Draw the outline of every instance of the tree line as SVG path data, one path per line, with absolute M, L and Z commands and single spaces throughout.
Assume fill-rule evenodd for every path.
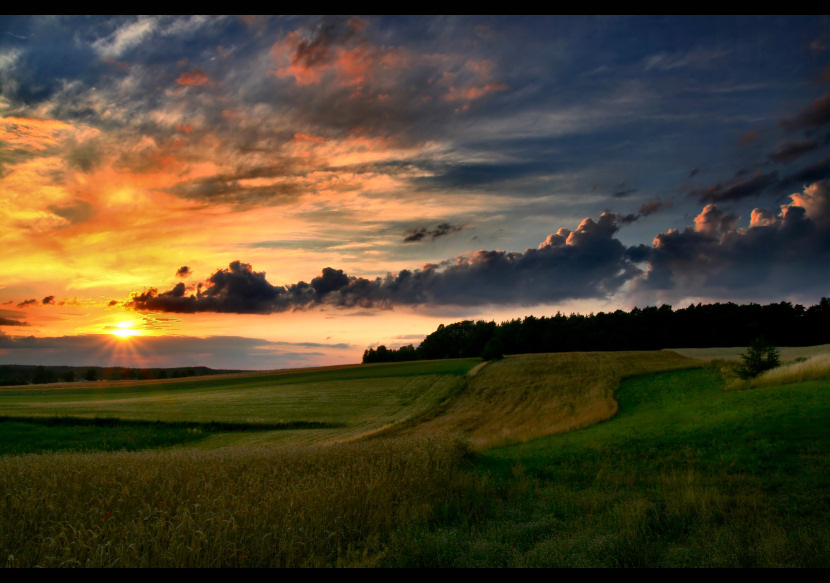
M 497 358 L 504 354 L 585 351 L 650 350 L 673 348 L 749 346 L 758 337 L 778 346 L 803 346 L 830 343 L 830 299 L 823 297 L 818 304 L 808 307 L 783 301 L 766 305 L 725 303 L 697 304 L 675 310 L 669 305 L 586 315 L 576 314 L 539 317 L 529 316 L 500 323 L 467 320 L 440 327 L 424 339 L 416 349 L 412 344 L 395 349 L 380 346 L 364 350 L 363 363 L 470 357 Z
M 85 367 L 30 365 L 1 365 L 0 370 L 0 386 L 55 383 L 56 382 L 94 381 L 103 380 L 134 380 L 180 378 L 240 371 L 217 370 L 202 366 L 173 368 L 138 368 L 116 367 Z

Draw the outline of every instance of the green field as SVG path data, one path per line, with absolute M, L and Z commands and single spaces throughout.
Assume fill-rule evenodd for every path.
M 337 367 L 176 380 L 4 388 L 0 392 L 0 551 L 8 566 L 425 566 L 433 567 L 554 566 L 830 566 L 830 379 L 728 391 L 720 369 L 667 351 L 621 353 L 579 353 L 517 356 L 480 366 L 478 359 Z
M 388 565 L 458 567 L 583 566 L 720 566 L 745 567 L 830 566 L 830 383 L 822 381 L 744 391 L 723 392 L 723 382 L 716 370 L 704 368 L 625 379 L 617 393 L 620 409 L 616 418 L 592 427 L 483 453 L 476 466 L 490 475 L 499 499 L 482 511 L 486 516 L 473 524 L 457 519 L 406 534 L 388 560 Z
M 76 383 L 52 386 L 15 387 L 0 389 L 0 415 L 12 417 L 44 417 L 111 418 L 129 421 L 194 422 L 203 423 L 218 422 L 247 424 L 261 432 L 238 432 L 206 431 L 199 445 L 206 447 L 244 443 L 290 442 L 308 443 L 350 438 L 418 416 L 435 407 L 455 391 L 464 375 L 479 363 L 480 359 L 456 359 L 423 362 L 334 367 L 316 370 L 284 371 L 206 377 L 184 380 L 175 379 L 110 383 Z M 329 428 L 268 430 L 267 424 L 318 424 Z M 193 442 L 192 435 L 185 435 L 183 441 Z

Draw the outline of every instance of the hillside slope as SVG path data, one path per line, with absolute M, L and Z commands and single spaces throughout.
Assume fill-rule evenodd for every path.
M 388 430 L 385 435 L 429 435 L 461 433 L 469 438 L 474 448 L 479 450 L 526 441 L 591 425 L 612 418 L 619 408 L 613 396 L 623 377 L 698 367 L 701 362 L 670 351 L 632 351 L 628 352 L 600 352 L 517 355 L 490 363 L 469 376 L 465 387 L 441 406 L 413 423 Z

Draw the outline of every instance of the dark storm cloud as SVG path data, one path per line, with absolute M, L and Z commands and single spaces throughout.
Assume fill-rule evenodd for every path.
M 696 218 L 694 227 L 688 227 L 681 231 L 672 229 L 655 237 L 653 246 L 645 252 L 642 248 L 636 252 L 649 266 L 648 275 L 637 282 L 636 287 L 666 290 L 672 295 L 683 297 L 701 295 L 726 297 L 736 292 L 754 296 L 764 292 L 769 298 L 797 294 L 805 297 L 826 295 L 830 283 L 824 275 L 830 272 L 830 182 L 818 182 L 791 196 L 792 201 L 777 213 L 757 208 L 752 213 L 749 228 L 738 228 L 738 217 L 710 203 Z
M 793 118 L 782 120 L 783 125 L 790 130 L 819 127 L 830 122 L 830 92 L 813 101 L 810 105 L 805 107 L 797 114 Z
M 819 143 L 812 139 L 799 140 L 787 142 L 780 144 L 774 152 L 768 156 L 771 161 L 778 162 L 791 162 L 799 157 L 816 149 L 819 147 Z
M 753 211 L 748 229 L 740 226 L 741 217 L 709 203 L 688 228 L 657 234 L 651 246 L 642 244 L 626 247 L 615 237 L 620 225 L 638 217 L 604 212 L 598 220 L 586 219 L 573 231 L 563 228 L 551 235 L 537 248 L 518 252 L 483 250 L 373 279 L 352 276 L 339 269 L 327 267 L 309 283 L 303 281 L 285 286 L 272 285 L 263 274 L 238 261 L 212 275 L 206 285 L 189 294 L 182 282 L 162 294 L 155 289 L 133 294 L 127 305 L 137 310 L 183 312 L 275 313 L 326 306 L 382 309 L 405 305 L 434 306 L 530 305 L 584 298 L 608 298 L 630 282 L 635 293 L 656 289 L 668 296 L 710 295 L 727 297 L 732 292 L 775 295 L 808 294 L 826 295 L 829 282 L 822 274 L 830 273 L 830 182 L 817 182 L 790 196 L 791 201 L 776 212 L 758 208 Z M 655 201 L 644 206 L 644 211 L 668 205 Z
M 407 243 L 412 242 L 419 242 L 426 238 L 433 240 L 459 231 L 463 229 L 463 225 L 456 225 L 446 222 L 442 222 L 432 229 L 425 227 L 419 227 L 406 231 L 403 242 Z
M 752 196 L 758 196 L 768 188 L 774 185 L 778 182 L 778 171 L 774 171 L 764 174 L 757 170 L 750 179 L 744 180 L 727 184 L 719 183 L 703 189 L 695 189 L 690 192 L 691 196 L 700 198 L 701 202 L 708 203 L 734 202 Z
M 639 211 L 641 216 L 648 216 L 657 212 L 664 210 L 673 206 L 671 201 L 658 201 L 656 200 L 645 203 L 641 206 Z
M 348 275 L 341 270 L 326 268 L 311 283 L 301 282 L 285 286 L 276 286 L 269 283 L 262 272 L 255 272 L 250 265 L 236 261 L 211 276 L 206 287 L 197 290 L 195 295 L 185 295 L 184 284 L 178 284 L 171 290 L 161 293 L 154 289 L 134 294 L 128 304 L 135 309 L 175 312 L 207 312 L 272 313 L 328 305 L 342 307 L 387 308 L 397 305 L 454 305 L 515 304 L 528 305 L 569 299 L 606 297 L 641 272 L 627 260 L 625 247 L 614 237 L 619 225 L 619 217 L 611 213 L 604 213 L 598 221 L 587 218 L 573 231 L 564 228 L 549 236 L 537 249 L 515 252 L 481 250 L 436 264 L 428 264 L 414 271 L 406 270 L 372 280 Z
M 809 183 L 825 180 L 830 178 L 830 155 L 817 162 L 809 165 L 797 172 L 782 179 L 778 185 L 782 189 L 792 188 L 800 188 Z

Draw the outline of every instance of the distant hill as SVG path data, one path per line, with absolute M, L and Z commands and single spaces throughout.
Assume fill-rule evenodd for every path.
M 80 366 L 9 365 L 0 365 L 0 386 L 35 384 L 42 384 L 60 382 L 92 381 L 103 380 L 131 380 L 177 378 L 245 372 L 250 372 L 246 370 L 214 369 L 205 366 L 162 368 L 143 368 Z

